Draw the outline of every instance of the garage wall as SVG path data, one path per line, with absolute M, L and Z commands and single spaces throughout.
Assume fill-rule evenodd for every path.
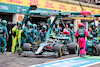
M 3 20 L 7 20 L 8 22 L 12 22 L 13 20 L 12 21 L 13 17 L 13 14 L 5 13 L 0 13 L 0 18 Z
M 13 14 L 13 24 L 16 24 L 18 20 L 19 21 L 22 21 L 25 15 L 23 14 Z

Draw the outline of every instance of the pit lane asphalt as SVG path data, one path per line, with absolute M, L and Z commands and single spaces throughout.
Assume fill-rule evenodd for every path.
M 66 55 L 59 58 L 51 57 L 23 57 L 16 54 L 13 54 L 9 52 L 7 52 L 7 55 L 0 55 L 0 67 L 29 67 L 29 66 L 38 64 L 45 63 L 58 60 L 70 58 L 77 57 L 79 57 L 74 54 Z M 95 64 L 97 65 L 89 66 L 90 67 L 100 67 L 100 64 Z

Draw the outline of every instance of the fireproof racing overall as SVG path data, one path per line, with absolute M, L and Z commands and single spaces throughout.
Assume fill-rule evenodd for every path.
M 33 43 L 32 32 L 32 28 L 30 29 L 28 29 L 27 34 L 28 38 L 28 42 L 32 44 Z
M 21 26 L 21 22 L 19 21 L 17 22 L 17 25 L 12 28 L 12 33 L 13 33 L 13 36 L 12 36 L 12 47 L 11 47 L 11 51 L 13 53 L 16 52 L 16 48 L 17 50 L 20 49 L 20 42 L 21 42 L 21 28 L 20 27 Z M 19 25 L 20 25 L 20 26 Z
M 93 38 L 94 45 L 96 45 L 100 43 L 98 42 L 96 37 Z
M 73 24 L 70 24 L 70 32 L 71 38 L 71 42 L 73 42 L 73 34 L 75 33 L 73 29 Z
M 98 37 L 98 32 L 96 28 L 97 26 L 93 23 L 91 23 L 91 29 L 92 27 L 90 34 L 94 35 L 92 36 L 94 37 Z
M 80 55 L 85 53 L 86 44 L 85 37 L 87 37 L 87 33 L 86 28 L 85 30 L 82 26 L 82 28 L 80 28 L 76 31 L 75 36 L 78 37 L 79 49 L 79 53 Z
M 25 26 L 22 30 L 21 32 L 22 36 L 22 45 L 21 48 L 25 42 L 26 44 L 27 32 L 27 26 Z
M 6 37 L 4 36 L 8 36 L 6 34 L 7 30 L 5 26 L 4 28 L 4 26 L 0 24 L 0 41 L 2 45 L 3 43 L 3 47 L 2 52 L 4 52 L 7 44 L 6 41 Z M 0 46 L 0 53 L 1 51 L 1 44 Z
M 7 24 L 7 21 L 5 20 L 2 21 L 2 27 L 3 25 L 6 29 L 6 33 L 7 37 L 6 35 L 7 41 L 9 36 L 8 34 L 7 27 L 6 28 Z
M 89 35 L 89 38 L 86 42 L 86 50 L 88 54 L 92 55 L 93 54 L 92 49 L 93 43 L 94 43 L 93 39 L 93 35 Z
M 91 35 L 92 33 L 93 37 L 98 37 L 98 31 L 96 29 L 92 29 L 94 30 L 91 30 Z
M 35 24 L 32 25 L 33 29 L 32 27 L 33 32 L 32 33 L 33 41 L 35 41 L 35 43 L 38 39 L 38 38 L 37 34 L 38 36 L 37 31 L 37 25 Z
M 91 55 L 92 53 L 92 52 L 93 40 L 87 40 L 86 43 L 87 49 L 87 53 Z
M 33 43 L 32 32 L 32 28 L 31 27 L 32 25 L 30 21 L 28 21 L 27 24 L 27 42 L 32 44 Z
M 7 21 L 6 20 L 2 20 L 2 27 L 3 27 L 7 30 L 5 31 L 6 35 L 5 34 L 4 39 L 5 37 L 7 42 L 9 36 L 8 33 L 6 26 L 7 25 Z M 2 45 L 4 46 L 3 49 L 4 51 L 6 47 L 6 46 L 7 45 Z M 1 45 L 3 43 L 1 42 L 0 42 Z
M 40 39 L 41 41 L 45 41 L 46 29 L 48 28 L 44 25 L 42 28 L 42 30 L 40 30 L 39 36 L 40 34 Z
M 96 45 L 100 42 L 97 42 L 97 38 L 95 38 L 97 37 L 93 38 L 93 35 L 89 35 L 89 40 L 86 41 L 86 45 L 87 49 L 86 50 L 88 54 L 93 55 L 94 54 L 93 51 L 93 45 Z
M 55 22 L 55 27 L 53 28 L 53 32 L 54 32 L 57 37 L 60 30 L 58 27 L 58 22 Z

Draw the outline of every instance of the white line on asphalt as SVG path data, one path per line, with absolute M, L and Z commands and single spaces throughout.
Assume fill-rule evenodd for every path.
M 95 62 L 97 63 L 94 63 L 82 66 L 80 67 L 86 67 L 91 66 L 97 64 L 99 64 L 100 62 Z
M 74 58 L 70 58 L 58 60 L 49 62 L 48 63 L 56 62 L 59 61 L 72 59 L 78 58 L 80 57 L 72 57 Z M 30 66 L 31 67 L 35 66 L 40 65 L 46 64 L 47 62 L 43 63 Z
M 74 59 L 79 58 L 81 57 L 72 57 L 74 58 L 70 58 L 58 60 L 54 61 L 48 62 L 43 63 L 30 66 L 28 67 L 31 67 L 39 65 L 43 65 L 43 64 L 55 62 L 65 60 Z M 100 62 L 95 62 L 97 63 L 94 63 L 82 66 L 80 67 L 85 67 L 93 65 L 100 63 Z

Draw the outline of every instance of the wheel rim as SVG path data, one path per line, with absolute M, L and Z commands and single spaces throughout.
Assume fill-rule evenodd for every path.
M 60 53 L 60 58 L 63 54 L 63 48 L 62 50 L 63 46 L 61 46 L 59 51 Z
M 78 48 L 76 43 L 75 48 L 75 53 L 77 53 L 77 48 Z
M 63 55 L 63 49 L 61 47 L 61 55 Z

